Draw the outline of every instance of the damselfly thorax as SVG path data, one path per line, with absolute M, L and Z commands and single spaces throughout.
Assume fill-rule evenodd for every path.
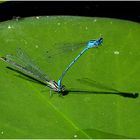
M 64 92 L 65 90 L 65 86 L 63 85 L 60 86 L 62 87 L 59 87 L 56 81 L 52 80 L 51 79 L 48 83 L 49 87 L 56 92 Z

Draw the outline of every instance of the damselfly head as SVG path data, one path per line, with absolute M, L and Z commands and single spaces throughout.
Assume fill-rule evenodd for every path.
M 100 39 L 96 40 L 97 45 L 99 45 L 103 43 L 103 38 L 98 38 Z

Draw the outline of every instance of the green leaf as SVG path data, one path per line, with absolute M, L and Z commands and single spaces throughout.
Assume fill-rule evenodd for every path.
M 137 23 L 128 21 L 104 18 L 97 18 L 62 16 L 55 16 L 53 17 L 35 17 L 9 21 L 0 23 L 0 56 L 5 56 L 8 54 L 16 55 L 16 48 L 22 48 L 45 73 L 53 80 L 57 81 L 67 66 L 80 52 L 86 45 L 86 42 L 92 39 L 97 39 L 102 36 L 104 40 L 103 45 L 89 50 L 72 66 L 64 78 L 62 83 L 64 84 L 69 92 L 68 94 L 62 97 L 56 94 L 52 97 L 50 97 L 50 89 L 36 81 L 25 76 L 10 67 L 8 70 L 7 66 L 12 67 L 0 60 L 0 138 L 85 138 L 140 138 L 139 129 L 140 131 L 140 110 L 139 112 L 140 100 L 138 96 L 124 96 L 128 93 L 130 95 L 135 95 L 132 93 L 140 93 L 140 74 L 139 76 L 140 63 L 139 58 L 140 54 L 139 47 L 140 41 L 139 37 L 140 33 L 140 25 Z M 119 95 L 122 95 L 116 91 L 123 92 L 124 97 Z M 78 47 L 80 43 L 82 47 Z M 113 89 L 117 90 L 114 92 Z

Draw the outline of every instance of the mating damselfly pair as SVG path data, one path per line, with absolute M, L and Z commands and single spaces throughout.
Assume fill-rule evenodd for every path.
M 0 57 L 0 59 L 10 64 L 18 69 L 21 73 L 34 79 L 38 81 L 39 81 L 44 84 L 51 89 L 50 91 L 50 95 L 52 90 L 60 94 L 61 95 L 66 95 L 64 94 L 68 92 L 65 87 L 66 86 L 62 85 L 62 81 L 65 75 L 70 68 L 82 55 L 84 53 L 89 49 L 91 48 L 95 48 L 102 44 L 103 40 L 103 38 L 100 38 L 96 40 L 90 40 L 87 44 L 86 46 L 78 55 L 66 68 L 60 77 L 57 82 L 55 80 L 51 80 L 48 76 L 48 75 L 43 72 L 39 67 L 35 65 L 28 55 L 20 48 L 17 49 L 16 55 L 6 55 L 6 57 Z M 119 93 L 117 94 L 126 97 L 130 97 L 134 98 L 138 97 L 138 93 L 134 93 L 122 92 L 110 88 L 110 90 L 115 91 L 113 92 L 102 92 L 100 93 L 110 94 Z M 76 92 L 86 92 L 88 91 L 77 91 L 76 89 Z M 87 92 L 89 93 L 93 93 L 93 92 L 89 91 Z M 68 90 L 71 92 L 75 92 L 75 91 Z M 99 93 L 97 92 L 93 91 L 95 92 L 94 93 Z M 102 88 L 102 86 L 99 87 Z
M 60 77 L 57 82 L 54 80 L 50 80 L 46 74 L 41 70 L 40 69 L 40 68 L 35 65 L 29 57 L 22 49 L 18 48 L 17 51 L 16 55 L 6 55 L 6 57 L 1 57 L 1 61 L 2 60 L 8 63 L 17 68 L 21 71 L 37 80 L 42 82 L 51 89 L 50 91 L 52 90 L 61 94 L 62 93 L 66 90 L 64 85 L 62 85 L 62 81 L 65 75 L 70 68 L 87 50 L 91 48 L 95 48 L 102 44 L 103 40 L 103 38 L 100 38 L 96 40 L 90 40 L 87 44 L 86 46 L 78 55 L 68 66 L 64 71 Z

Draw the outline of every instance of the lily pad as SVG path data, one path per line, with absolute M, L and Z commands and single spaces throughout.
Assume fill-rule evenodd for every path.
M 140 41 L 139 37 L 140 33 L 140 24 L 134 22 L 115 19 L 103 18 L 78 17 L 64 16 L 54 16 L 50 17 L 34 17 L 17 20 L 8 21 L 0 23 L 0 56 L 4 56 L 8 54 L 16 54 L 16 48 L 22 48 L 45 73 L 54 80 L 57 81 L 67 66 L 80 52 L 85 46 L 88 41 L 93 39 L 97 39 L 102 36 L 104 40 L 103 45 L 89 50 L 70 68 L 63 80 L 63 83 L 69 91 L 69 93 L 62 97 L 56 94 L 51 98 L 49 94 L 51 89 L 34 81 L 12 69 L 8 69 L 7 66 L 11 67 L 11 66 L 1 61 L 0 62 L 0 131 L 0 138 L 85 138 L 140 138 L 140 120 L 140 110 L 139 112 L 140 101 L 139 97 L 135 98 L 132 96 L 122 96 L 118 93 L 113 91 L 114 88 L 124 94 L 129 93 L 140 93 L 140 77 L 139 73 L 140 65 L 139 59 L 140 51 L 139 47 Z M 77 44 L 83 44 L 80 48 Z M 47 57 L 51 55 L 53 57 Z

